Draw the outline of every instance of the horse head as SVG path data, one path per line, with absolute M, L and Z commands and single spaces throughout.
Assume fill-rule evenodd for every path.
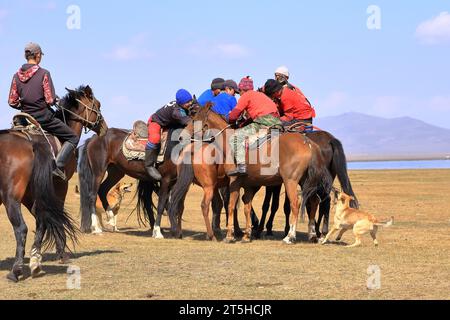
M 96 99 L 90 86 L 81 86 L 75 90 L 66 88 L 68 93 L 62 100 L 62 102 L 59 107 L 62 115 L 63 120 L 68 122 L 72 121 L 80 123 L 85 129 L 92 130 L 100 136 L 105 135 L 108 129 L 108 127 L 101 113 L 101 103 Z

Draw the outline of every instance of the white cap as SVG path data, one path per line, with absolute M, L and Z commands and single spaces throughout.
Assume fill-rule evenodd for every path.
M 280 74 L 285 76 L 289 78 L 290 74 L 288 68 L 286 66 L 282 66 L 278 68 L 277 68 L 275 72 L 275 74 Z

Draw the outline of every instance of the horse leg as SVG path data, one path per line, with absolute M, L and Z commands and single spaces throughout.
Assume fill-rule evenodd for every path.
M 171 179 L 166 177 L 167 178 L 163 178 L 163 180 L 161 183 L 161 187 L 158 195 L 159 197 L 158 205 L 157 210 L 157 215 L 153 231 L 153 238 L 158 239 L 164 239 L 164 237 L 161 231 L 161 222 L 163 214 L 168 202 L 170 193 L 169 191 L 170 187 Z
M 298 190 L 297 191 L 298 181 L 289 180 L 285 182 L 286 193 L 289 199 L 291 207 L 292 213 L 290 224 L 290 229 L 288 234 L 284 241 L 287 244 L 291 244 L 295 243 L 296 239 L 296 231 L 298 220 L 299 213 L 299 209 Z
M 217 239 L 218 238 L 222 238 L 220 225 L 221 223 L 221 218 L 222 210 L 224 207 L 224 203 L 221 198 L 220 195 L 219 190 L 215 190 L 212 202 L 213 219 L 212 224 L 213 231 Z
M 291 205 L 287 194 L 286 193 L 284 206 L 285 222 L 285 235 L 286 237 L 289 233 L 290 227 L 290 221 Z
M 23 216 L 21 210 L 21 205 L 18 201 L 8 198 L 3 200 L 4 201 L 8 217 L 13 227 L 16 240 L 16 252 L 15 261 L 11 272 L 7 275 L 7 279 L 17 283 L 19 281 L 19 277 L 23 275 L 23 268 L 25 252 L 26 240 L 28 229 L 24 221 Z
M 115 216 L 109 203 L 107 198 L 108 194 L 113 187 L 123 179 L 124 175 L 121 171 L 112 166 L 109 166 L 108 171 L 108 176 L 106 180 L 101 184 L 98 194 L 104 208 L 106 212 L 107 218 L 107 224 L 113 228 L 113 232 L 117 232 L 118 230 Z M 100 227 L 102 225 L 102 220 L 100 215 L 99 220 Z
M 242 240 L 243 243 L 247 243 L 251 242 L 252 232 L 252 217 L 251 219 L 252 211 L 252 201 L 256 192 L 257 192 L 259 188 L 255 189 L 251 188 L 246 188 L 244 194 L 243 198 L 244 206 L 244 211 L 246 219 L 246 225 L 245 234 Z
M 322 202 L 320 205 L 319 210 L 320 214 L 319 215 L 319 221 L 318 225 L 320 229 L 321 218 L 322 220 L 323 218 L 323 223 L 321 235 L 320 234 L 321 238 L 323 238 L 328 234 L 329 230 L 329 221 L 331 206 L 331 197 L 328 195 Z
M 281 184 L 280 186 L 272 187 L 272 199 L 271 214 L 267 223 L 266 229 L 267 229 L 266 235 L 270 237 L 273 237 L 273 225 L 276 214 L 279 208 L 279 202 L 281 190 Z
M 261 219 L 256 233 L 255 236 L 256 239 L 260 239 L 261 235 L 264 230 L 265 223 L 270 206 L 270 202 L 272 198 L 273 188 L 271 187 L 266 187 L 266 192 L 264 202 L 263 201 L 262 214 Z
M 311 243 L 317 243 L 318 241 L 318 236 L 316 226 L 317 228 L 316 219 L 316 215 L 319 204 L 319 198 L 316 196 L 311 198 L 308 202 L 306 206 L 308 214 L 309 219 L 308 230 L 308 238 Z
M 208 186 L 204 188 L 204 196 L 201 205 L 201 207 L 205 223 L 207 231 L 207 240 L 216 240 L 214 234 L 213 230 L 212 230 L 209 218 L 209 211 L 212 200 L 214 196 L 214 186 Z
M 228 211 L 228 220 L 229 222 L 227 228 L 227 235 L 225 240 L 223 240 L 227 243 L 234 243 L 236 240 L 234 236 L 234 224 L 230 222 L 235 220 L 236 212 L 236 206 L 239 199 L 240 193 L 240 186 L 239 181 L 235 178 L 233 178 L 230 183 L 230 197 Z

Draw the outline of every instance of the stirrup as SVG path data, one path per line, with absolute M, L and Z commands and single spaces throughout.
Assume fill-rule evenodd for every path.
M 237 165 L 236 169 L 231 171 L 227 173 L 227 176 L 232 177 L 247 176 L 248 174 L 247 175 L 246 165 Z

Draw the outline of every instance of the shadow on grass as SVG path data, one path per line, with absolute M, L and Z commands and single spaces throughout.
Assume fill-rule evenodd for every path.
M 121 251 L 107 250 L 98 250 L 96 251 L 88 252 L 70 253 L 69 256 L 70 261 L 64 264 L 58 265 L 47 265 L 46 262 L 54 262 L 59 260 L 59 256 L 54 253 L 47 253 L 43 255 L 43 259 L 42 266 L 44 273 L 39 276 L 40 277 L 47 275 L 63 274 L 67 273 L 67 266 L 71 264 L 75 260 L 85 257 L 89 257 L 101 255 L 106 254 L 117 254 L 122 253 Z M 15 258 L 9 258 L 0 261 L 0 271 L 11 271 L 15 262 Z M 24 274 L 23 278 L 24 280 L 30 277 L 30 271 L 28 267 L 30 259 L 25 257 L 24 262 Z

